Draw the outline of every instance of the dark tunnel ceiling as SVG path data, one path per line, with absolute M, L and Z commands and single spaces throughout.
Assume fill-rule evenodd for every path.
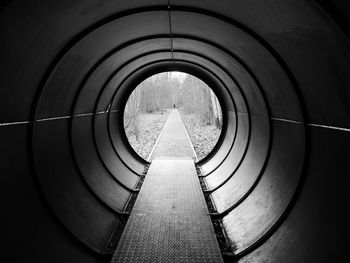
M 112 254 L 115 245 L 112 237 L 124 220 L 124 208 L 132 193 L 137 193 L 137 183 L 147 163 L 132 152 L 121 130 L 123 104 L 127 96 L 136 85 L 152 74 L 172 70 L 187 72 L 200 78 L 215 90 L 221 102 L 226 123 L 220 142 L 212 154 L 199 163 L 201 170 L 226 231 L 233 251 L 241 262 L 261 262 L 268 259 L 272 262 L 323 262 L 342 258 L 343 254 L 334 255 L 343 245 L 328 243 L 328 239 L 341 239 L 328 225 L 348 230 L 348 226 L 337 216 L 350 198 L 342 196 L 349 179 L 341 177 L 347 166 L 350 124 L 349 111 L 349 41 L 347 36 L 326 11 L 314 1 L 179 1 L 165 1 L 116 1 L 32 2 L 12 1 L 0 13 L 1 76 L 5 88 L 0 90 L 2 106 L 0 130 L 5 153 L 4 157 L 4 205 L 10 212 L 4 223 L 12 230 L 20 218 L 12 206 L 15 201 L 23 211 L 33 207 L 38 213 L 28 213 L 28 223 L 42 222 L 43 231 L 37 230 L 36 239 L 27 248 L 29 257 L 35 257 L 35 247 L 43 245 L 48 254 L 59 254 L 58 260 L 65 262 L 70 254 L 78 261 L 92 262 L 100 254 Z M 21 193 L 14 201 L 5 196 L 22 180 L 17 192 Z M 10 248 L 13 241 L 12 234 L 18 231 L 29 234 L 27 229 L 5 232 Z M 48 234 L 56 239 L 43 243 Z M 14 168 L 16 162 L 22 162 L 21 168 Z M 330 173 L 336 180 L 328 181 Z M 301 241 L 306 244 L 307 249 L 300 246 Z M 16 263 L 21 255 L 14 255 Z M 23 177 L 29 172 L 34 176 Z

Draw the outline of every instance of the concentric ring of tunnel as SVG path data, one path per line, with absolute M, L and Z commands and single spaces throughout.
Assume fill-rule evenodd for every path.
M 344 88 L 350 81 L 345 72 L 349 67 L 346 58 L 350 51 L 347 38 L 333 20 L 316 3 L 270 3 L 271 9 L 265 4 L 234 1 L 209 2 L 194 1 L 190 3 L 179 1 L 155 1 L 138 8 L 136 2 L 114 4 L 87 9 L 75 26 L 70 27 L 42 22 L 50 19 L 46 14 L 28 24 L 13 12 L 19 9 L 28 16 L 42 11 L 40 3 L 33 3 L 31 13 L 19 3 L 10 3 L 0 15 L 8 25 L 13 25 L 12 32 L 23 32 L 23 43 L 4 26 L 0 31 L 7 49 L 17 51 L 15 56 L 4 55 L 9 66 L 4 69 L 4 79 L 8 88 L 3 90 L 4 107 L 11 105 L 14 96 L 18 109 L 2 112 L 3 120 L 0 129 L 7 136 L 18 139 L 13 147 L 10 141 L 3 144 L 9 153 L 4 157 L 8 162 L 7 173 L 17 173 L 17 177 L 7 178 L 6 185 L 10 191 L 17 180 L 24 180 L 19 188 L 25 200 L 15 199 L 26 212 L 30 207 L 39 212 L 28 216 L 32 225 L 42 222 L 43 231 L 36 229 L 37 239 L 26 245 L 27 256 L 40 258 L 35 247 L 43 246 L 43 255 L 57 255 L 57 262 L 77 261 L 98 262 L 110 258 L 118 243 L 131 201 L 138 193 L 149 164 L 132 150 L 123 131 L 123 113 L 126 100 L 133 89 L 147 77 L 164 71 L 181 71 L 199 78 L 214 90 L 221 104 L 224 122 L 219 141 L 212 152 L 197 164 L 201 179 L 206 188 L 204 192 L 213 202 L 216 212 L 211 214 L 214 219 L 220 221 L 224 229 L 232 262 L 261 262 L 267 259 L 275 262 L 312 262 L 316 257 L 318 262 L 342 258 L 342 254 L 333 255 L 339 246 L 328 244 L 329 253 L 322 258 L 317 253 L 325 250 L 328 237 L 340 237 L 327 228 L 329 222 L 338 223 L 337 215 L 331 218 L 322 210 L 325 205 L 336 214 L 342 209 L 334 202 L 344 203 L 347 198 L 338 199 L 347 179 L 341 178 L 331 182 L 326 179 L 331 171 L 342 172 L 346 166 L 346 147 L 348 140 L 348 91 Z M 65 23 L 84 7 L 78 0 L 75 6 L 67 4 L 67 11 L 56 6 L 47 7 Z M 47 34 L 40 39 L 42 43 L 25 35 L 31 27 Z M 20 213 L 11 209 L 12 213 L 4 226 L 14 226 L 18 220 L 11 220 Z M 330 184 L 336 186 L 329 197 L 323 197 Z M 13 252 L 12 260 L 17 263 L 23 257 Z M 26 41 L 32 43 L 22 52 L 18 51 Z M 21 169 L 13 165 L 15 158 L 23 163 Z M 306 236 L 306 250 L 300 246 Z M 20 77 L 10 77 L 11 70 Z M 11 230 L 5 234 L 12 241 Z M 321 229 L 326 228 L 324 236 L 319 233 Z M 17 67 L 19 61 L 24 63 L 22 67 Z M 333 93 L 329 87 L 338 87 Z M 25 234 L 30 230 L 19 228 Z M 14 19 L 22 23 L 10 23 Z M 345 229 L 347 223 L 339 223 Z M 330 65 L 338 68 L 336 73 Z M 24 177 L 29 172 L 34 176 Z M 328 139 L 334 140 L 334 146 Z
M 179 60 L 179 69 L 185 71 L 184 65 L 188 63 L 189 73 L 196 75 L 201 74 L 203 80 L 211 74 L 216 83 L 221 82 L 223 87 L 219 90 L 228 94 L 218 92 L 219 97 L 227 99 L 222 104 L 230 131 L 236 130 L 240 125 L 245 131 L 241 136 L 248 133 L 246 143 L 240 146 L 234 143 L 237 132 L 231 133 L 224 132 L 220 150 L 211 159 L 203 163 L 201 167 L 210 191 L 219 213 L 228 217 L 233 216 L 235 212 L 234 208 L 238 207 L 243 209 L 242 214 L 246 214 L 245 210 L 251 210 L 250 206 L 244 208 L 243 201 L 249 200 L 250 194 L 259 183 L 260 176 L 264 171 L 271 144 L 270 136 L 269 109 L 265 106 L 264 97 L 260 82 L 265 81 L 269 83 L 269 75 L 265 74 L 259 82 L 248 66 L 241 61 L 237 54 L 234 55 L 223 47 L 211 43 L 201 37 L 202 32 L 197 30 L 197 36 L 191 38 L 217 49 L 225 51 L 238 69 L 232 67 L 231 75 L 217 62 L 207 54 L 203 58 L 199 53 L 181 49 L 182 42 L 191 44 L 186 38 L 186 34 L 181 32 L 181 23 L 178 32 L 186 40 L 177 41 L 174 36 L 172 40 L 173 49 L 171 54 L 167 51 L 160 51 L 148 52 L 125 62 L 121 68 L 117 69 L 107 81 L 99 97 L 95 107 L 96 119 L 108 117 L 109 138 L 116 152 L 113 156 L 121 158 L 117 161 L 110 161 L 110 169 L 103 169 L 106 165 L 103 159 L 93 155 L 94 151 L 92 144 L 88 151 L 86 141 L 94 142 L 80 135 L 92 124 L 81 118 L 74 118 L 72 124 L 72 142 L 75 153 L 75 160 L 83 177 L 92 190 L 103 202 L 116 211 L 122 211 L 122 204 L 126 203 L 128 196 L 128 191 L 134 191 L 138 176 L 141 172 L 141 165 L 138 170 L 127 163 L 131 160 L 143 162 L 131 152 L 121 129 L 122 111 L 129 90 L 146 77 L 158 71 L 164 71 L 165 65 L 173 65 Z M 279 73 L 280 79 L 279 85 L 290 86 L 288 79 L 274 59 L 263 46 L 244 32 L 237 29 L 233 30 L 231 26 L 225 22 L 216 18 L 209 18 L 217 22 L 212 27 L 212 34 L 229 35 L 219 31 L 226 30 L 245 39 L 245 43 L 256 42 L 256 52 L 270 61 L 269 66 Z M 285 204 L 281 206 L 282 210 L 276 214 L 276 218 L 264 219 L 261 227 L 257 221 L 252 223 L 251 228 L 258 227 L 262 232 L 252 237 L 250 243 L 245 239 L 244 244 L 253 245 L 264 233 L 264 229 L 272 227 L 282 214 L 292 194 Z M 173 17 L 180 16 L 179 21 L 196 21 L 200 24 L 204 24 L 209 20 L 203 15 L 179 11 L 173 11 Z M 243 70 L 247 71 L 255 86 L 238 88 L 239 82 L 234 79 L 235 71 L 241 72 Z M 101 37 L 99 30 L 95 30 L 90 37 L 83 38 L 87 43 Z M 251 93 L 255 95 L 254 102 L 248 102 L 247 96 L 241 90 L 251 89 Z M 136 16 L 148 17 L 147 13 L 129 15 L 123 19 L 122 24 Z M 244 121 L 240 122 L 236 115 L 241 115 L 243 119 L 249 118 L 249 128 L 245 128 Z M 236 233 L 232 234 L 228 231 L 229 237 L 236 247 L 236 241 L 232 237 L 239 234 L 239 228 Z M 80 52 L 84 51 L 84 40 L 77 47 Z M 112 28 L 120 26 L 116 21 L 107 25 Z M 50 82 L 43 92 L 50 89 Z M 227 229 L 232 229 L 232 225 L 226 225 Z M 203 73 L 197 73 L 193 70 L 197 67 L 197 71 Z M 289 100 L 294 97 L 290 93 Z M 41 102 L 43 105 L 52 103 Z M 126 164 L 126 169 L 120 164 Z M 110 110 L 106 112 L 110 103 Z M 49 145 L 37 143 L 35 145 Z M 238 160 L 234 164 L 231 160 Z M 54 85 L 63 85 L 55 82 Z M 243 222 L 234 222 L 238 225 Z M 110 121 L 113 114 L 114 120 Z M 108 154 L 108 159 L 113 155 Z M 111 167 L 112 163 L 117 168 Z M 162 11 L 156 11 L 159 15 Z M 70 68 L 65 66 L 63 70 Z M 197 51 L 199 46 L 196 42 Z M 115 193 L 110 196 L 109 192 Z M 103 162 L 98 163 L 96 159 Z M 119 193 L 123 198 L 118 197 Z M 99 177 L 94 176 L 99 173 Z

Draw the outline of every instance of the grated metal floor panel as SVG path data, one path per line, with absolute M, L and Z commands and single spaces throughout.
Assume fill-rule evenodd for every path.
M 121 238 L 111 263 L 129 262 L 223 262 L 209 214 L 196 172 L 193 160 L 182 158 L 172 158 L 168 159 L 154 159 L 151 165 Z

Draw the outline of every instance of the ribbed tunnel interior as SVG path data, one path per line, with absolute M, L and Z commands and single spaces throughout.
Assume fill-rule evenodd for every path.
M 123 107 L 132 89 L 149 76 L 164 71 L 182 71 L 202 79 L 215 91 L 221 103 L 225 124 L 219 142 L 212 153 L 197 164 L 217 211 L 215 218 L 222 219 L 233 262 L 345 262 L 350 219 L 346 212 L 349 202 L 348 157 L 350 153 L 350 46 L 347 29 L 347 1 L 328 2 L 321 5 L 316 1 L 195 0 L 99 1 L 90 0 L 62 1 L 14 1 L 1 4 L 0 22 L 1 116 L 0 126 L 1 154 L 2 255 L 10 262 L 32 261 L 39 262 L 109 262 L 126 219 L 125 210 L 131 197 L 139 191 L 138 182 L 144 174 L 147 163 L 132 151 L 123 131 Z

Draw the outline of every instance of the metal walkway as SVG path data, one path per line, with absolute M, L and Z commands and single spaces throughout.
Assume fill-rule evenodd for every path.
M 151 161 L 158 157 L 190 157 L 196 159 L 196 154 L 191 143 L 186 130 L 184 127 L 181 117 L 178 110 L 174 109 L 170 113 L 168 118 L 158 139 L 156 144 L 148 159 Z
M 112 260 L 112 263 L 129 262 L 223 262 L 209 214 L 199 182 L 191 152 L 191 145 L 183 126 L 178 111 L 174 110 L 170 115 L 155 149 L 152 162 L 146 177 Z M 162 156 L 158 153 L 170 154 L 170 156 Z M 170 145 L 176 148 L 173 152 Z M 175 143 L 168 142 L 174 139 Z M 188 145 L 179 145 L 180 142 Z M 180 149 L 184 150 L 181 154 Z

